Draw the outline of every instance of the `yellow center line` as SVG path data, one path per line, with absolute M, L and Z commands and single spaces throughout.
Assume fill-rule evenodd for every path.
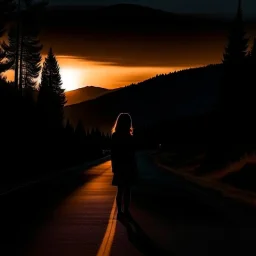
M 117 211 L 116 203 L 115 200 L 114 201 L 109 219 L 108 225 L 103 239 L 100 247 L 98 251 L 97 256 L 109 256 L 111 251 L 111 249 L 113 242 L 116 228 L 116 224 L 117 222 L 115 218 Z

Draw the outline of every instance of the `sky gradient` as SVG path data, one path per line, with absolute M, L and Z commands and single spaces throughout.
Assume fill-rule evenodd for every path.
M 51 0 L 51 4 L 58 5 L 108 5 L 121 3 L 125 3 L 138 4 L 160 9 L 172 12 L 185 13 L 212 13 L 210 14 L 223 13 L 228 16 L 233 15 L 236 10 L 237 6 L 238 0 L 177 0 L 128 0 L 124 1 L 116 0 Z M 256 13 L 256 0 L 243 0 L 242 4 L 245 16 L 248 17 L 253 17 Z
M 60 65 L 64 88 L 70 90 L 89 85 L 111 88 L 116 88 L 145 80 L 158 74 L 163 74 L 184 69 L 208 65 L 221 62 L 224 49 L 226 45 L 230 26 L 228 21 L 209 21 L 205 18 L 196 17 L 196 24 L 191 19 L 187 20 L 188 15 L 179 15 L 167 14 L 168 19 L 159 18 L 155 20 L 150 17 L 138 15 L 139 19 L 133 16 L 132 23 L 130 18 L 131 12 L 125 13 L 116 23 L 116 18 L 106 17 L 100 12 L 93 12 L 92 18 L 88 13 L 74 11 L 74 19 L 66 19 L 70 13 L 70 9 L 65 8 L 58 14 L 54 13 L 46 19 L 40 34 L 40 39 L 44 47 L 42 53 L 44 57 L 51 46 L 56 55 Z M 168 2 L 164 5 L 165 0 L 158 0 L 158 5 L 162 4 L 166 8 L 178 8 L 184 0 Z M 246 26 L 247 33 L 252 37 L 256 35 L 256 26 L 253 22 Z M 119 2 L 79 0 L 85 4 L 113 4 Z M 236 12 L 237 1 L 233 0 L 230 9 L 233 18 Z M 153 1 L 140 0 L 136 3 L 142 4 L 153 5 Z M 205 5 L 201 5 L 197 8 L 193 5 L 194 11 L 199 12 L 200 8 L 209 8 Z M 187 8 L 193 2 L 186 0 L 188 4 L 184 7 L 183 12 L 189 12 Z M 250 0 L 244 0 L 244 6 Z M 216 1 L 216 9 L 220 2 Z M 117 7 L 119 15 L 121 7 Z M 58 0 L 51 0 L 52 2 L 57 3 Z M 108 13 L 111 8 L 106 8 Z M 10 73 L 8 78 L 14 75 Z M 199 1 L 193 0 L 194 4 Z

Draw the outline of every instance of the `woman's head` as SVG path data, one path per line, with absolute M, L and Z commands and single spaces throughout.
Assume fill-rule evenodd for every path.
M 132 119 L 130 115 L 127 113 L 121 113 L 117 118 L 115 123 L 112 129 L 112 134 L 116 132 L 119 133 L 124 133 L 131 134 L 132 136 L 133 130 L 132 123 Z

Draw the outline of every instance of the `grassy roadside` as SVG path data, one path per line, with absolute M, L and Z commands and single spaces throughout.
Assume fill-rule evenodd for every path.
M 82 164 L 68 168 L 63 170 L 59 170 L 58 172 L 54 172 L 51 174 L 46 175 L 42 175 L 33 179 L 27 180 L 29 179 L 19 180 L 15 180 L 7 182 L 5 181 L 1 181 L 0 184 L 0 196 L 4 196 L 9 194 L 31 186 L 33 186 L 41 183 L 51 181 L 49 180 L 59 179 L 60 177 L 65 175 L 76 174 L 90 167 L 104 162 L 110 159 L 110 158 L 109 154 L 101 158 L 93 160 L 95 161 L 86 162 Z
M 254 181 L 256 180 L 256 166 L 255 168 L 256 159 L 255 155 L 245 156 L 237 161 L 229 164 L 221 169 L 209 172 L 198 176 L 197 171 L 204 158 L 204 154 L 201 152 L 185 153 L 185 154 L 168 151 L 163 151 L 155 154 L 153 157 L 156 164 L 166 170 L 183 177 L 188 181 L 197 184 L 204 189 L 211 189 L 220 193 L 224 197 L 230 198 L 250 205 L 256 208 L 256 184 L 254 187 Z M 255 179 L 253 179 L 254 175 Z

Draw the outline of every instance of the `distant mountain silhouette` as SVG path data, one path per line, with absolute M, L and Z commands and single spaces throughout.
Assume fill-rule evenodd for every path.
M 47 26 L 54 25 L 61 25 L 64 27 L 68 24 L 73 27 L 72 25 L 75 24 L 80 28 L 89 29 L 92 27 L 113 29 L 123 27 L 123 26 L 133 28 L 134 32 L 138 30 L 137 26 L 148 25 L 148 30 L 153 30 L 156 26 L 158 31 L 162 27 L 168 28 L 172 30 L 177 27 L 190 28 L 196 28 L 195 26 L 203 27 L 207 26 L 216 27 L 220 27 L 220 24 L 227 24 L 226 20 L 218 17 L 204 15 L 186 14 L 178 14 L 143 6 L 134 4 L 118 4 L 116 5 L 101 7 L 94 7 L 90 8 L 82 6 L 70 6 L 69 8 L 65 7 L 49 7 L 46 12 L 47 17 L 44 21 Z M 72 16 L 72 19 L 66 19 L 67 16 Z M 114 27 L 109 27 L 110 23 Z M 84 27 L 85 23 L 88 26 Z
M 122 17 L 127 16 L 129 17 L 134 16 L 155 16 L 170 15 L 170 13 L 168 12 L 144 6 L 133 4 L 115 4 L 117 5 L 113 5 L 100 8 L 96 10 L 97 13 L 101 15 L 113 17 L 111 16 L 118 16 Z
M 155 9 L 150 7 L 137 4 L 131 4 L 121 3 L 123 4 L 118 4 L 106 6 L 86 6 L 82 5 L 82 6 L 77 5 L 59 6 L 49 6 L 48 11 L 57 13 L 66 12 L 75 12 L 79 13 L 84 12 L 90 12 L 94 15 L 100 16 L 105 18 L 108 17 L 134 17 L 145 18 L 145 16 L 151 17 L 154 16 L 158 16 L 159 18 L 182 17 L 182 18 L 187 17 L 194 19 L 207 20 L 205 19 L 211 20 L 222 19 L 223 16 L 219 16 L 215 15 L 187 13 L 182 14 L 178 14 L 158 9 Z
M 80 103 L 89 100 L 94 99 L 102 95 L 111 91 L 105 88 L 91 86 L 87 86 L 85 87 L 70 91 L 66 91 L 67 103 L 67 105 L 70 105 Z
M 94 10 L 99 9 L 104 7 L 105 6 L 97 5 L 56 5 L 52 4 L 48 6 L 48 10 L 55 11 L 73 11 L 80 10 L 78 11 L 84 10 L 88 11 L 89 10 Z
M 65 92 L 67 100 L 67 102 L 66 106 L 80 103 L 97 98 L 97 97 L 101 96 L 110 92 L 113 92 L 119 89 L 108 89 L 100 87 L 92 86 L 87 86 L 74 90 Z M 34 91 L 34 99 L 37 100 L 38 95 L 38 91 Z
M 101 96 L 96 99 L 66 107 L 65 112 L 66 118 L 70 120 L 75 126 L 80 119 L 86 127 L 98 127 L 108 132 L 119 112 L 130 112 L 134 118 L 135 127 L 144 123 L 148 124 L 160 121 L 184 117 L 198 116 L 212 111 L 215 107 L 217 100 L 218 88 L 219 82 L 222 72 L 222 65 L 218 65 L 212 65 L 205 67 L 186 70 L 165 75 L 160 75 L 140 83 L 131 85 L 110 93 Z
M 118 4 L 106 6 L 96 5 L 54 5 L 48 6 L 48 10 L 56 12 L 85 12 L 83 11 L 89 12 L 94 11 L 94 14 L 106 16 L 157 16 L 170 16 L 170 14 L 175 15 L 173 16 L 187 17 L 195 19 L 204 20 L 223 20 L 223 21 L 227 20 L 232 21 L 234 13 L 232 12 L 208 13 L 187 13 L 177 14 L 162 10 L 158 9 L 154 9 L 150 7 L 144 6 L 137 4 L 131 4 L 121 3 L 123 4 Z M 254 15 L 253 16 L 245 17 L 245 21 L 255 21 Z

